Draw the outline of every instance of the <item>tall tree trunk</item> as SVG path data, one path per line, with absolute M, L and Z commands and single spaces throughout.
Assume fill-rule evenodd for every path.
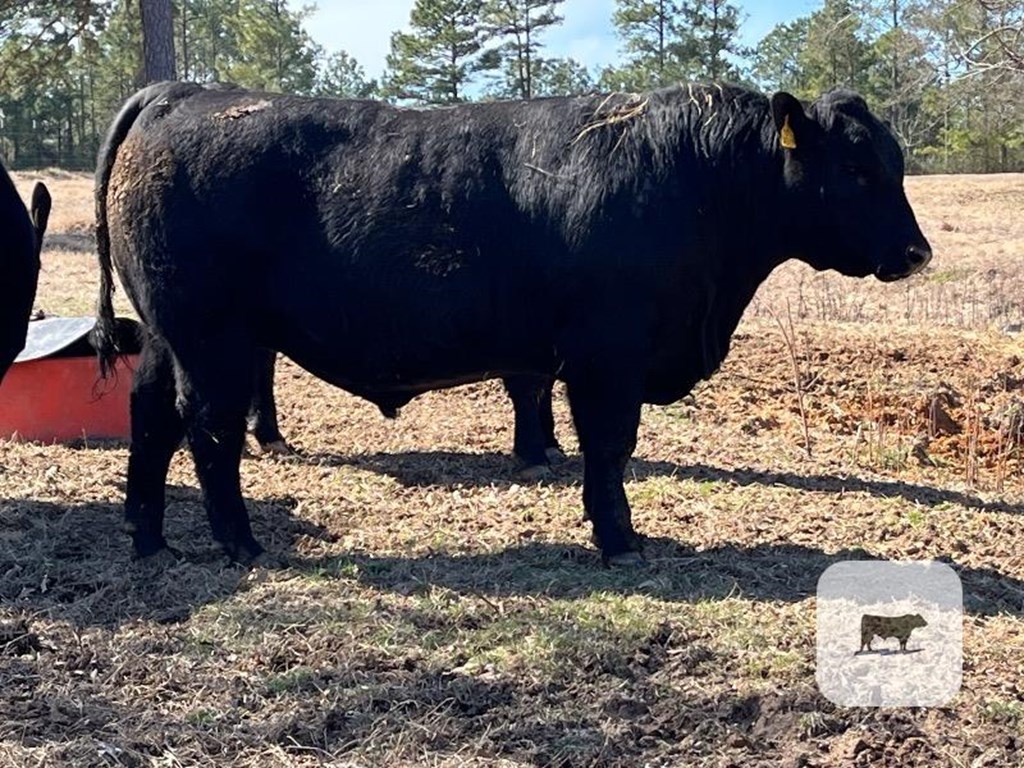
M 525 50 L 525 82 L 524 80 L 525 99 L 532 99 L 532 74 L 531 49 L 530 8 L 524 4 L 525 37 L 526 41 Z
M 657 21 L 658 27 L 658 80 L 657 85 L 660 86 L 664 84 L 664 78 L 666 63 L 666 30 L 667 20 L 664 0 L 659 0 Z
M 147 83 L 163 80 L 175 80 L 174 34 L 172 0 L 139 0 L 143 32 L 144 64 L 145 79 Z
M 891 68 L 892 105 L 891 109 L 890 120 L 895 129 L 902 130 L 901 112 L 902 100 L 900 93 L 900 79 L 899 60 L 900 48 L 902 41 L 901 37 L 898 0 L 892 0 L 891 9 L 892 18 L 893 44 Z
M 182 62 L 182 75 L 184 80 L 189 80 L 189 60 L 188 37 L 188 9 L 187 4 L 183 2 L 181 5 L 181 28 Z

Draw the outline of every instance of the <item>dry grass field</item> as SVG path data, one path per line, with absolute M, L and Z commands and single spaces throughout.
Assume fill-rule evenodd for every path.
M 637 529 L 651 536 L 648 566 L 635 570 L 605 570 L 581 521 L 581 464 L 562 395 L 557 402 L 560 435 L 571 458 L 544 484 L 518 484 L 510 456 L 512 411 L 495 382 L 424 395 L 389 423 L 375 409 L 285 362 L 277 374 L 282 426 L 297 451 L 293 457 L 253 456 L 244 460 L 242 481 L 257 533 L 284 565 L 249 570 L 228 566 L 212 543 L 188 454 L 181 450 L 170 471 L 169 538 L 186 556 L 165 571 L 133 562 L 121 522 L 127 446 L 0 444 L 0 765 L 7 766 L 761 766 L 1024 766 L 1024 336 L 1017 333 L 1024 315 L 1024 176 L 910 178 L 908 189 L 937 257 L 924 275 L 889 286 L 786 265 L 764 286 L 744 319 L 724 368 L 682 403 L 646 409 L 627 485 Z M 940 559 L 963 579 L 965 602 L 963 689 L 948 706 L 935 709 L 841 709 L 829 703 L 815 688 L 815 585 L 830 563 L 863 558 Z M 91 235 L 91 181 L 83 175 L 47 172 L 16 177 L 24 193 L 39 176 L 51 186 L 55 207 L 37 305 L 51 314 L 91 313 L 98 285 Z

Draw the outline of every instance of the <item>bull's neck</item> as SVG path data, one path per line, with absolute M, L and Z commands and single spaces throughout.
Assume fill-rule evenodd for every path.
M 783 159 L 777 148 L 774 124 L 766 102 L 764 114 L 731 132 L 725 131 L 710 142 L 704 132 L 694 132 L 683 152 L 683 169 L 691 163 L 703 169 L 697 200 L 697 224 L 701 240 L 713 249 L 713 263 L 737 288 L 742 284 L 748 300 L 773 269 L 790 258 L 787 231 L 800 212 L 790 210 L 783 183 Z

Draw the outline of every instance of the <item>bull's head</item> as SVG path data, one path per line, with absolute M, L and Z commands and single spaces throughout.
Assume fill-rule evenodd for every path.
M 924 268 L 931 258 L 931 248 L 921 231 L 903 191 L 904 163 L 902 150 L 890 130 L 870 112 L 864 100 L 850 91 L 831 91 L 812 104 L 806 113 L 799 101 L 788 93 L 777 93 L 770 99 L 780 152 L 784 153 L 784 183 L 797 256 L 817 269 L 834 269 L 849 276 L 875 275 L 879 280 L 890 281 L 906 277 Z

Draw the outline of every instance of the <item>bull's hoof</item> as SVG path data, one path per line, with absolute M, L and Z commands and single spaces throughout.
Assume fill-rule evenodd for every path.
M 178 550 L 169 546 L 165 545 L 162 548 L 144 555 L 136 553 L 133 559 L 134 563 L 148 571 L 159 572 L 163 571 L 174 566 L 183 559 L 182 553 Z
M 293 450 L 289 444 L 283 439 L 279 439 L 271 442 L 259 444 L 262 454 L 267 454 L 283 456 L 293 455 Z
M 544 451 L 549 462 L 553 465 L 561 464 L 567 460 L 566 454 L 558 447 L 549 447 Z
M 253 569 L 276 570 L 280 570 L 288 567 L 290 563 L 286 557 L 278 553 L 263 551 L 244 566 Z
M 617 554 L 603 557 L 605 565 L 611 568 L 615 567 L 626 568 L 635 568 L 645 566 L 647 562 L 642 553 L 634 551 L 628 551 Z
M 265 550 L 255 539 L 251 538 L 242 541 L 220 542 L 225 552 L 231 562 L 245 566 L 252 566 L 264 554 Z
M 281 569 L 289 567 L 291 564 L 290 560 L 286 556 L 279 553 L 273 553 L 265 552 L 256 558 L 255 565 L 268 569 Z
M 551 468 L 546 464 L 528 466 L 519 470 L 514 475 L 514 479 L 519 482 L 532 484 L 546 480 L 550 478 L 552 474 Z
M 177 551 L 169 547 L 163 535 L 159 533 L 140 531 L 136 525 L 131 522 L 125 522 L 125 530 L 131 535 L 133 548 L 133 560 L 141 562 L 162 552 L 170 551 L 178 555 Z

